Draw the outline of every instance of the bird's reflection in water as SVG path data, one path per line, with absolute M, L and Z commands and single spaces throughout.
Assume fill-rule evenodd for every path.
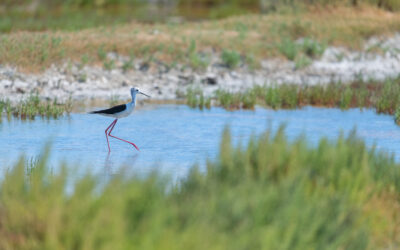
M 112 154 L 111 152 L 107 153 L 106 157 L 104 161 L 104 165 L 103 180 L 107 181 L 115 177 L 118 177 L 119 175 L 123 175 L 130 172 L 130 171 L 135 164 L 136 161 L 139 155 L 138 153 L 133 154 L 129 155 L 129 154 L 123 159 L 121 159 L 121 155 Z

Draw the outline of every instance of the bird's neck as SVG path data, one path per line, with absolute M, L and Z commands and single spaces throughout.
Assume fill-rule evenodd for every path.
M 132 94 L 132 99 L 131 104 L 134 105 L 136 104 L 136 94 L 134 94 L 133 96 Z

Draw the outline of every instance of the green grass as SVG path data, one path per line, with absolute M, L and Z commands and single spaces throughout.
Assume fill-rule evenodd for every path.
M 125 61 L 122 66 L 123 73 L 124 72 L 126 72 L 130 70 L 134 69 L 134 63 L 133 56 L 132 56 L 128 59 L 130 60 Z
M 299 108 L 309 105 L 313 106 L 334 107 L 343 109 L 356 108 L 373 108 L 379 113 L 394 115 L 400 107 L 400 79 L 393 79 L 382 82 L 356 82 L 349 84 L 334 83 L 323 85 L 301 85 L 285 84 L 266 86 L 256 86 L 245 92 L 232 92 L 223 90 L 219 90 L 209 97 L 214 105 L 223 107 L 229 110 L 244 109 L 254 109 L 255 105 L 257 104 L 269 107 L 273 109 L 290 109 Z M 195 107 L 202 107 L 205 106 L 198 102 L 193 103 L 193 98 L 194 92 L 188 91 L 186 97 L 190 106 Z M 202 90 L 197 89 L 194 95 L 203 96 Z M 395 118 L 397 123 L 399 118 Z
M 212 55 L 216 55 L 221 59 L 217 62 L 232 68 L 246 66 L 256 68 L 258 62 L 264 59 L 275 57 L 285 57 L 289 60 L 297 61 L 297 68 L 306 67 L 310 60 L 317 59 L 324 51 L 327 46 L 342 46 L 352 49 L 362 49 L 365 40 L 373 36 L 383 36 L 392 34 L 398 30 L 400 22 L 400 15 L 367 6 L 357 8 L 312 8 L 305 11 L 274 12 L 266 15 L 258 15 L 252 14 L 227 18 L 220 20 L 208 20 L 200 22 L 186 22 L 178 23 L 172 22 L 147 24 L 143 23 L 133 22 L 122 25 L 100 26 L 96 25 L 92 28 L 88 29 L 67 30 L 59 29 L 55 31 L 51 29 L 39 32 L 12 32 L 0 34 L 0 63 L 17 67 L 21 70 L 33 72 L 42 71 L 53 64 L 63 63 L 67 61 L 78 63 L 83 66 L 86 64 L 111 66 L 107 60 L 107 53 L 111 52 L 123 56 L 135 55 L 135 58 L 147 61 L 151 63 L 161 63 L 165 65 L 176 65 L 189 66 L 197 70 L 204 70 L 210 63 Z M 27 19 L 20 18 L 24 23 Z
M 41 158 L 29 161 L 23 159 L 6 173 L 0 182 L 0 227 L 0 249 L 204 249 L 392 249 L 398 247 L 397 227 L 399 223 L 400 166 L 387 154 L 369 149 L 354 134 L 331 141 L 323 139 L 315 146 L 309 146 L 303 136 L 289 143 L 282 129 L 275 133 L 267 132 L 257 138 L 253 137 L 245 147 L 233 147 L 229 131 L 225 130 L 217 159 L 209 161 L 206 169 L 192 168 L 187 177 L 177 183 L 157 173 L 139 177 L 123 174 L 114 175 L 105 183 L 102 177 L 88 174 L 79 178 L 72 184 L 68 182 L 72 172 L 65 166 L 58 172 L 50 171 L 47 150 Z
M 296 57 L 295 62 L 295 69 L 298 70 L 296 69 L 301 69 L 305 68 L 310 65 L 312 64 L 312 60 L 306 56 L 304 55 L 300 55 Z
M 6 115 L 9 120 L 12 116 L 24 120 L 32 120 L 39 116 L 43 118 L 57 118 L 65 114 L 69 114 L 72 109 L 72 104 L 71 99 L 62 104 L 58 103 L 56 99 L 49 101 L 41 101 L 37 95 L 32 95 L 27 98 L 17 103 L 12 103 L 8 100 L 0 100 L 0 120 L 3 115 Z
M 233 93 L 229 91 L 223 90 L 219 90 L 215 92 L 215 98 L 218 104 L 226 109 L 232 110 L 237 109 L 253 109 L 256 103 L 256 95 L 255 91 L 251 90 L 241 93 Z
M 292 12 L 296 14 L 309 8 L 355 7 L 354 5 L 374 7 L 390 11 L 400 11 L 400 3 L 396 0 L 383 0 L 351 1 L 341 0 L 331 1 L 321 0 L 315 1 L 303 0 L 287 1 L 231 0 L 227 1 L 215 0 L 200 1 L 186 0 L 177 0 L 167 2 L 173 4 L 148 4 L 144 1 L 136 0 L 120 0 L 116 1 L 104 0 L 70 0 L 66 1 L 54 0 L 37 0 L 32 5 L 32 0 L 25 0 L 11 1 L 0 1 L 0 32 L 9 32 L 23 30 L 39 31 L 48 30 L 67 30 L 72 31 L 103 26 L 114 26 L 134 21 L 155 22 L 168 22 L 171 16 L 182 16 L 186 19 L 192 20 L 224 18 L 236 15 L 242 15 L 252 13 L 275 13 Z
M 395 112 L 394 117 L 396 124 L 400 125 L 400 107 L 397 107 Z
M 296 69 L 300 69 L 305 67 L 309 65 L 312 61 L 312 59 L 316 59 L 322 56 L 326 48 L 326 45 L 314 40 L 307 37 L 300 41 L 295 41 L 285 36 L 280 43 L 276 45 L 281 54 L 285 56 L 288 60 L 295 61 Z
M 241 61 L 241 57 L 239 53 L 236 51 L 227 50 L 223 50 L 221 54 L 221 60 L 224 65 L 232 69 L 238 66 Z
M 197 44 L 196 42 L 193 38 L 190 42 L 187 52 L 187 57 L 188 59 L 186 63 L 188 65 L 193 69 L 196 70 L 205 70 L 210 63 L 210 59 L 208 55 L 204 53 L 200 53 L 197 49 Z
M 282 54 L 289 60 L 293 61 L 296 57 L 298 53 L 299 49 L 299 45 L 294 41 L 288 38 L 283 38 L 283 39 L 277 46 L 281 54 Z
M 206 98 L 200 88 L 188 88 L 185 95 L 187 105 L 193 108 L 197 108 L 201 109 L 205 108 L 209 109 L 211 106 L 211 98 L 209 97 Z
M 104 69 L 105 69 L 109 71 L 110 71 L 115 68 L 115 61 L 112 59 L 108 59 L 104 61 L 103 64 Z

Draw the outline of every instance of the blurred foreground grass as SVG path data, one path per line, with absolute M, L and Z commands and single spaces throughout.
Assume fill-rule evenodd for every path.
M 25 163 L 24 159 L 7 172 L 0 186 L 0 249 L 7 249 L 379 249 L 395 249 L 399 247 L 400 205 L 400 166 L 387 154 L 370 149 L 353 134 L 330 141 L 322 139 L 316 147 L 309 146 L 304 137 L 289 143 L 284 134 L 283 128 L 275 134 L 267 132 L 258 138 L 253 137 L 245 148 L 232 146 L 229 130 L 225 131 L 221 142 L 219 158 L 208 163 L 206 170 L 202 171 L 194 166 L 187 178 L 176 184 L 156 173 L 142 178 L 124 175 L 117 175 L 104 185 L 100 179 L 89 174 L 76 181 L 71 192 L 66 194 L 66 184 L 69 172 L 65 166 L 60 173 L 50 173 L 46 154 L 33 166 Z

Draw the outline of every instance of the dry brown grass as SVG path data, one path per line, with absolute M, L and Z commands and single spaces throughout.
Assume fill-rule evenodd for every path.
M 400 14 L 369 7 L 357 8 L 316 8 L 306 12 L 282 14 L 258 15 L 249 15 L 229 18 L 222 20 L 177 24 L 147 24 L 133 23 L 116 27 L 99 28 L 73 32 L 19 32 L 0 35 L 0 63 L 14 65 L 25 71 L 34 71 L 43 70 L 51 64 L 67 60 L 81 61 L 84 54 L 89 59 L 88 63 L 102 63 L 97 54 L 100 47 L 107 52 L 113 51 L 125 55 L 133 54 L 135 57 L 161 60 L 167 62 L 187 62 L 187 51 L 193 40 L 196 44 L 196 51 L 204 51 L 210 53 L 224 49 L 236 50 L 245 55 L 252 54 L 258 59 L 273 56 L 279 56 L 277 46 L 283 38 L 296 39 L 302 37 L 312 38 L 330 45 L 339 45 L 358 49 L 364 39 L 376 35 L 387 35 L 400 30 Z

